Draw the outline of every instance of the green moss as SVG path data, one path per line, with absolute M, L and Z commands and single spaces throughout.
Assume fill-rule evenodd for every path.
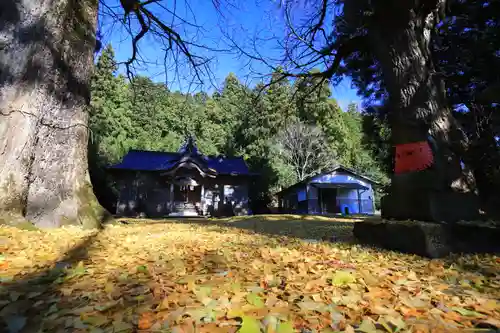
M 13 226 L 15 227 L 23 230 L 32 231 L 36 231 L 40 229 L 36 227 L 36 226 L 27 220 L 24 221 Z
M 16 190 L 16 185 L 14 175 L 10 174 L 5 183 L 0 186 L 0 192 L 7 194 L 7 196 L 3 198 L 3 202 L 0 203 L 0 212 L 6 212 L 13 215 L 22 215 L 24 208 L 24 201 L 21 193 Z
M 18 228 L 22 230 L 27 230 L 32 231 L 39 230 L 37 227 L 20 215 L 4 212 L 0 214 L 0 225 L 5 225 L 14 227 Z
M 101 206 L 94 195 L 92 187 L 89 183 L 85 183 L 77 192 L 77 197 L 80 204 L 78 212 L 78 220 L 80 225 L 85 229 L 92 229 L 101 228 L 103 223 L 108 221 L 113 218 L 110 213 Z
M 60 219 L 59 224 L 61 227 L 66 226 L 79 225 L 79 223 L 77 219 L 75 218 L 70 218 L 66 216 L 62 216 Z

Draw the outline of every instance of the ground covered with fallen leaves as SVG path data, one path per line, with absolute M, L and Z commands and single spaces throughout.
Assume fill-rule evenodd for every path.
M 352 227 L 356 220 L 292 216 L 266 216 L 241 219 L 174 221 L 121 220 L 122 224 L 110 225 L 99 231 L 84 231 L 74 228 L 45 231 L 26 231 L 0 226 L 0 332 L 228 332 L 255 333 L 326 332 L 463 332 L 469 329 L 489 329 L 500 326 L 500 258 L 495 256 L 455 256 L 441 260 L 433 260 L 357 245 L 352 238 Z

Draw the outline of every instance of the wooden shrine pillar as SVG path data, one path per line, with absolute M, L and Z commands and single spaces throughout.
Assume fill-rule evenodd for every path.
M 169 199 L 170 212 L 174 211 L 173 210 L 174 193 L 174 185 L 172 182 L 170 185 L 170 195 L 169 197 L 170 201 Z

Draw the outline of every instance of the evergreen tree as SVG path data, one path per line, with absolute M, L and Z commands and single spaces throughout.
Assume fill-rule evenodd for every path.
M 108 44 L 99 58 L 94 70 L 91 82 L 90 125 L 91 131 L 91 143 L 96 145 L 96 151 L 107 163 L 117 161 L 127 152 L 129 148 L 136 145 L 137 138 L 131 130 L 132 125 L 130 95 L 125 80 L 123 76 L 116 76 L 117 67 L 112 46 Z
M 117 67 L 112 46 L 108 44 L 102 52 L 94 68 L 91 84 L 91 96 L 89 125 L 91 130 L 89 141 L 89 171 L 94 190 L 99 200 L 104 207 L 112 211 L 117 193 L 113 181 L 106 172 L 106 167 L 111 163 L 117 162 L 129 149 L 137 146 L 138 140 L 133 130 L 133 124 L 131 116 L 131 105 L 128 87 L 123 76 L 116 76 Z
M 242 147 L 243 148 L 241 133 L 242 128 L 245 117 L 252 103 L 252 98 L 251 91 L 241 84 L 237 77 L 233 73 L 229 73 L 227 77 L 225 78 L 221 92 L 214 97 L 215 102 L 218 104 L 219 113 L 218 117 L 211 113 L 211 117 L 220 125 L 222 133 L 225 133 L 225 144 L 224 153 L 243 153 Z M 235 133 L 239 133 L 239 136 L 235 137 Z

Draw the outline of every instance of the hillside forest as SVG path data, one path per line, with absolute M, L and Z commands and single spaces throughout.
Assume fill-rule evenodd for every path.
M 260 174 L 259 181 L 253 187 L 251 197 L 255 212 L 263 212 L 272 202 L 274 192 L 338 163 L 351 168 L 383 184 L 387 182 L 388 167 L 378 152 L 379 147 L 363 132 L 364 122 L 373 123 L 373 117 L 364 114 L 354 102 L 343 111 L 332 97 L 328 82 L 321 79 L 308 78 L 293 80 L 283 79 L 278 71 L 267 82 L 263 82 L 252 88 L 247 87 L 232 73 L 228 74 L 220 90 L 212 94 L 201 92 L 190 94 L 172 91 L 163 83 L 154 82 L 148 77 L 135 77 L 131 84 L 125 76 L 117 74 L 117 67 L 112 46 L 108 45 L 101 53 L 94 68 L 91 87 L 91 108 L 89 154 L 90 171 L 93 185 L 100 202 L 111 211 L 116 200 L 116 189 L 112 179 L 106 172 L 106 166 L 117 162 L 131 149 L 163 151 L 176 151 L 187 135 L 194 135 L 200 150 L 207 155 L 243 156 L 251 170 Z M 388 139 L 389 131 L 383 124 L 377 128 L 377 138 Z

